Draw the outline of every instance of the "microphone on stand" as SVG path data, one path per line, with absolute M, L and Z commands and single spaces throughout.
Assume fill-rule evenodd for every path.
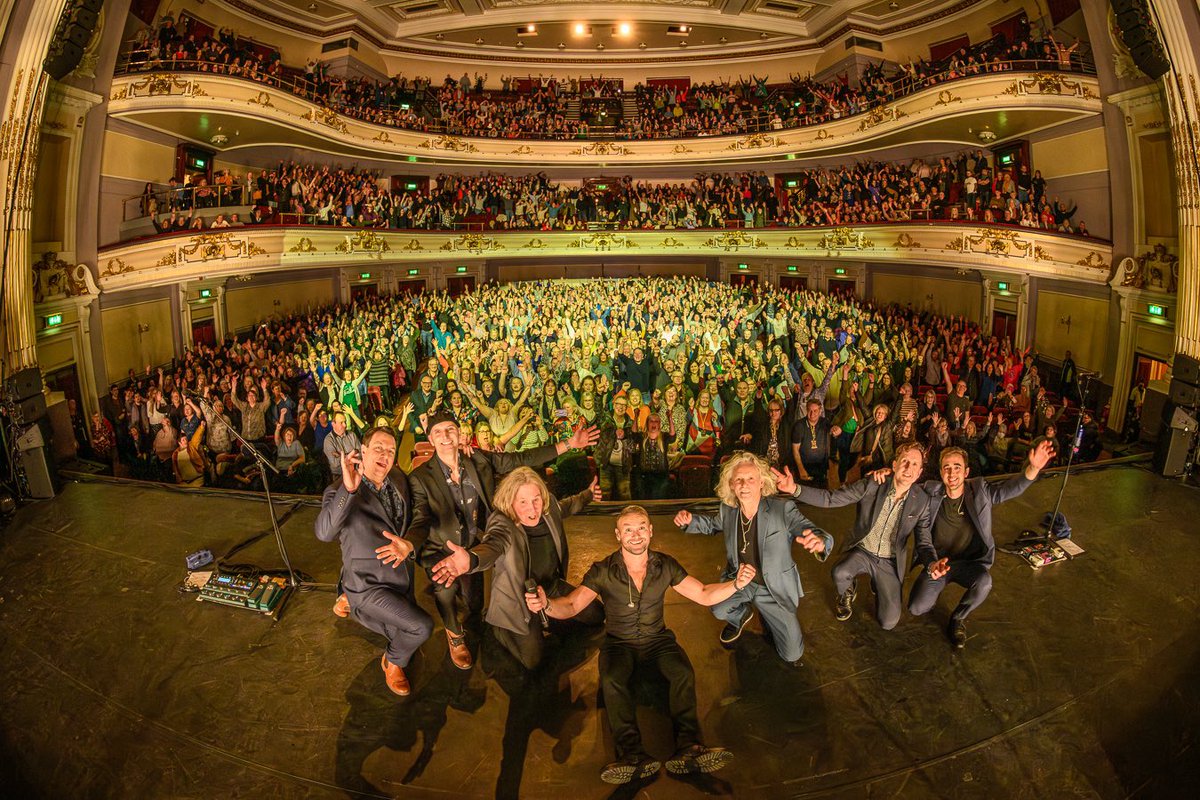
M 538 586 L 535 580 L 529 577 L 525 582 L 525 590 L 527 594 L 537 595 Z M 549 621 L 544 609 L 537 611 L 540 617 L 544 628 L 548 629 L 549 625 Z

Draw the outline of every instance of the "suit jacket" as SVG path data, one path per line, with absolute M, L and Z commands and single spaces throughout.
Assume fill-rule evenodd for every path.
M 1021 474 L 1001 483 L 990 483 L 981 477 L 966 481 L 964 489 L 965 498 L 964 509 L 986 547 L 985 554 L 974 561 L 988 570 L 994 562 L 995 544 L 992 532 L 992 506 L 1020 495 L 1034 483 Z M 935 519 L 945 496 L 945 487 L 939 479 L 924 482 L 923 488 L 930 498 L 931 519 Z
M 845 550 L 849 551 L 863 541 L 882 511 L 882 502 L 893 485 L 892 477 L 881 485 L 868 477 L 835 490 L 822 490 L 802 485 L 797 488 L 795 496 L 800 502 L 824 508 L 840 507 L 857 502 L 857 514 L 851 538 L 847 541 Z M 902 580 L 905 570 L 903 566 L 910 537 L 916 536 L 914 558 L 926 566 L 936 560 L 932 539 L 933 516 L 930 498 L 920 485 L 914 484 L 909 490 L 902 505 L 900 519 L 892 540 L 893 556 L 891 560 L 897 577 Z
M 824 540 L 825 550 L 816 556 L 822 562 L 828 557 L 833 545 L 832 537 L 800 513 L 793 499 L 784 497 L 766 497 L 761 500 L 757 515 L 757 534 L 763 581 L 775 600 L 786 609 L 794 613 L 803 594 L 797 567 L 792 557 L 792 543 L 806 528 Z M 738 541 L 739 511 L 737 507 L 722 504 L 717 516 L 693 514 L 692 520 L 685 529 L 685 533 L 709 535 L 724 533 L 728 561 L 721 580 L 729 580 L 736 574 L 740 545 Z
M 413 509 L 410 530 L 415 538 L 423 542 L 417 556 L 418 562 L 427 569 L 450 553 L 444 544 L 450 540 L 461 546 L 471 546 L 474 542 L 462 542 L 461 528 L 454 501 L 436 455 L 410 473 Z M 471 481 L 490 511 L 498 474 L 504 474 L 520 466 L 538 466 L 557 457 L 556 445 L 548 445 L 517 453 L 474 451 L 471 457 L 459 457 L 463 479 Z
M 470 549 L 478 561 L 472 572 L 493 569 L 489 602 L 485 618 L 489 624 L 524 635 L 530 632 L 530 613 L 525 603 L 525 582 L 529 576 L 529 539 L 520 526 L 500 511 L 493 511 L 488 518 L 486 528 L 479 543 Z M 569 547 L 562 520 L 580 511 L 591 501 L 592 495 L 589 489 L 567 498 L 561 503 L 552 496 L 543 516 L 558 554 L 561 566 L 561 578 L 566 576 L 569 566 Z
M 323 497 L 321 511 L 315 524 L 315 535 L 326 543 L 339 538 L 342 554 L 341 580 L 343 589 L 349 596 L 379 586 L 384 586 L 408 594 L 413 586 L 413 570 L 411 557 L 398 566 L 384 565 L 374 551 L 390 541 L 381 534 L 385 530 L 413 541 L 410 525 L 412 503 L 408 479 L 400 469 L 393 469 L 388 476 L 404 501 L 404 518 L 401 530 L 395 530 L 396 525 L 387 515 L 375 492 L 363 485 L 354 493 L 347 492 L 341 480 L 327 487 Z M 414 541 L 414 548 L 419 548 L 421 543 Z

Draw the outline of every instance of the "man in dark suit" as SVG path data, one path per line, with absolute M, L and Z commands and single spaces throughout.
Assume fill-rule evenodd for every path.
M 837 619 L 844 621 L 850 618 L 857 589 L 856 580 L 861 573 L 869 575 L 876 597 L 876 616 L 883 630 L 892 630 L 898 622 L 902 611 L 902 586 L 907 564 L 906 553 L 909 538 L 916 534 L 916 558 L 927 566 L 936 559 L 931 537 L 930 499 L 922 489 L 914 485 L 925 467 L 922 448 L 914 443 L 904 443 L 897 448 L 890 477 L 881 483 L 870 477 L 831 491 L 798 485 L 789 473 L 775 474 L 780 490 L 792 493 L 798 501 L 820 507 L 830 508 L 858 503 L 857 514 L 852 536 L 841 559 L 834 566 L 832 572 L 838 597 L 836 611 Z
M 378 427 L 366 432 L 360 451 L 341 454 L 341 480 L 326 490 L 314 531 L 321 541 L 340 540 L 343 562 L 340 581 L 349 605 L 349 615 L 367 628 L 389 639 L 381 664 L 388 689 L 401 696 L 408 695 L 411 690 L 405 671 L 413 654 L 430 636 L 433 625 L 431 616 L 417 606 L 414 596 L 414 576 L 410 558 L 421 542 L 413 540 L 408 523 L 411 505 L 408 482 L 403 472 L 394 468 L 398 436 L 389 428 Z
M 801 514 L 790 497 L 776 497 L 776 481 L 765 461 L 752 453 L 738 452 L 724 463 L 717 484 L 717 492 L 721 502 L 718 515 L 710 516 L 681 511 L 674 518 L 674 523 L 688 533 L 712 535 L 721 534 L 725 540 L 727 560 L 721 579 L 730 580 L 743 564 L 753 566 L 755 578 L 712 608 L 714 616 L 726 623 L 720 635 L 721 644 L 731 646 L 739 638 L 756 608 L 772 637 L 778 654 L 784 661 L 799 667 L 804 649 L 803 635 L 795 612 L 803 593 L 798 571 L 792 556 L 792 542 L 797 542 L 822 562 L 832 549 L 833 538 Z
M 441 411 L 427 418 L 426 432 L 436 451 L 429 461 L 412 471 L 410 476 L 413 506 L 410 532 L 424 544 L 418 550 L 417 562 L 427 570 L 434 585 L 435 603 L 446 630 L 451 661 L 460 669 L 469 669 L 473 664 L 457 609 L 457 600 L 461 595 L 470 613 L 479 614 L 483 605 L 482 576 L 475 574 L 464 575 L 449 586 L 438 584 L 432 573 L 433 567 L 451 553 L 447 542 L 469 549 L 475 545 L 485 530 L 488 516 L 492 509 L 497 476 L 521 466 L 539 466 L 572 449 L 582 449 L 597 443 L 598 431 L 594 428 L 578 427 L 568 440 L 518 453 L 474 451 L 468 457 L 461 454 L 458 424 L 449 413 Z
M 950 620 L 947 632 L 956 649 L 965 647 L 966 634 L 963 620 L 987 598 L 992 586 L 990 568 L 994 562 L 995 542 L 992 533 L 992 506 L 1021 495 L 1036 479 L 1039 473 L 1053 457 L 1056 449 L 1053 440 L 1042 440 L 1032 448 L 1023 474 L 1002 483 L 989 483 L 983 478 L 969 479 L 968 453 L 960 447 L 949 447 L 941 451 L 939 462 L 940 481 L 927 481 L 923 487 L 930 498 L 930 515 L 933 522 L 933 546 L 939 558 L 925 565 L 910 594 L 909 609 L 914 616 L 924 615 L 931 610 L 948 582 L 953 582 L 966 589 Z

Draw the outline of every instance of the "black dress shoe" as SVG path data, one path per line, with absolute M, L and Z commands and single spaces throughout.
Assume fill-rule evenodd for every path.
M 666 762 L 666 769 L 673 774 L 690 774 L 715 772 L 728 764 L 734 756 L 729 750 L 722 748 L 709 748 L 699 744 L 695 744 L 681 750 Z
M 965 647 L 966 638 L 965 627 L 961 621 L 957 620 L 951 620 L 947 630 L 949 638 L 955 648 L 960 650 Z
M 658 773 L 661 767 L 661 763 L 646 755 L 628 757 L 624 759 L 610 763 L 601 772 L 601 780 L 606 783 L 616 785 L 628 784 L 631 780 L 648 778 Z
M 856 581 L 852 581 L 851 586 L 842 594 L 838 596 L 835 611 L 835 617 L 840 621 L 846 621 L 852 616 L 853 610 L 853 603 L 856 597 L 857 592 L 856 587 Z
M 722 630 L 720 636 L 720 641 L 722 645 L 729 646 L 736 642 L 739 638 L 753 615 L 753 607 L 748 608 L 739 624 L 727 623 Z

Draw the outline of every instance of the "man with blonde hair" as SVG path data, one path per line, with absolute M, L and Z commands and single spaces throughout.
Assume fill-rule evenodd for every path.
M 756 578 L 713 608 L 713 615 L 727 623 L 719 636 L 723 645 L 730 646 L 739 638 L 754 610 L 758 610 L 773 639 L 777 653 L 786 662 L 799 666 L 804 647 L 803 636 L 796 614 L 799 600 L 803 595 L 799 574 L 791 552 L 791 544 L 794 539 L 822 562 L 832 550 L 833 538 L 801 514 L 792 499 L 776 497 L 776 481 L 765 459 L 743 451 L 732 456 L 722 468 L 717 485 L 721 506 L 717 516 L 698 515 L 682 509 L 673 521 L 687 533 L 724 536 L 727 558 L 724 578 L 735 575 L 742 564 L 754 567 Z
M 618 759 L 602 769 L 601 779 L 607 783 L 622 784 L 657 774 L 661 763 L 645 753 L 637 721 L 631 680 L 637 667 L 652 667 L 669 683 L 668 698 L 677 751 L 665 764 L 669 772 L 681 774 L 714 772 L 727 764 L 733 755 L 724 748 L 707 748 L 700 741 L 693 666 L 664 622 L 664 599 L 669 587 L 691 601 L 708 606 L 723 602 L 754 580 L 754 567 L 744 563 L 723 583 L 703 584 L 666 553 L 649 550 L 653 532 L 649 514 L 640 506 L 627 506 L 617 518 L 615 534 L 620 544 L 618 551 L 591 566 L 580 586 L 564 597 L 549 597 L 540 585 L 536 594 L 524 594 L 529 611 L 545 611 L 550 617 L 569 620 L 599 598 L 604 604 L 606 637 L 599 654 L 600 681 Z

